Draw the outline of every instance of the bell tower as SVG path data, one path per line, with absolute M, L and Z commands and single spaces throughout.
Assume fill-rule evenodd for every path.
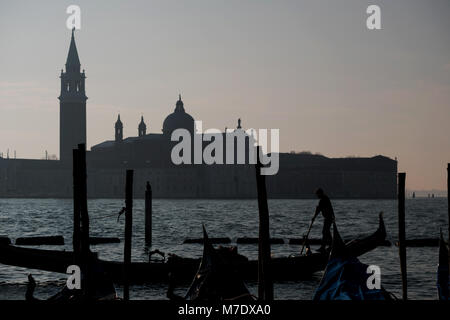
M 147 127 L 144 121 L 143 116 L 141 116 L 141 121 L 138 126 L 138 136 L 141 137 L 146 135 L 146 131 Z
M 119 113 L 118 118 L 115 124 L 115 142 L 121 142 L 123 139 L 123 123 L 122 123 L 120 118 L 120 114 Z
M 61 69 L 61 89 L 59 98 L 60 102 L 60 160 L 67 165 L 71 165 L 72 161 L 72 151 L 79 143 L 86 143 L 86 102 L 87 98 L 85 94 L 85 71 L 80 72 L 80 62 L 75 42 L 74 33 L 75 28 L 73 28 L 72 35 L 67 60 L 65 66 L 65 72 Z

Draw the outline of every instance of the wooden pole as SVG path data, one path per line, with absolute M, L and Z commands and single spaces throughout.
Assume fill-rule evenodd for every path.
M 147 181 L 146 185 L 145 198 L 145 242 L 148 247 L 151 247 L 152 243 L 152 190 L 150 185 L 148 181 Z
M 84 276 L 82 282 L 82 289 L 85 297 L 87 298 L 91 296 L 89 265 L 90 263 L 89 231 L 89 220 L 87 200 L 87 184 L 86 161 L 86 151 L 85 144 L 78 144 L 78 172 L 79 194 L 79 204 L 81 228 L 80 229 L 81 255 L 81 271 Z
M 399 229 L 398 233 L 399 241 L 399 249 L 400 263 L 402 283 L 402 288 L 403 300 L 407 300 L 407 271 L 406 250 L 406 246 L 405 241 L 406 237 L 405 218 L 405 187 L 406 173 L 399 173 L 398 176 L 398 223 Z
M 448 163 L 447 172 L 448 176 L 447 177 L 447 190 L 448 208 L 448 242 L 447 242 L 449 249 L 449 260 L 450 258 L 450 163 Z
M 126 170 L 126 179 L 125 204 L 126 208 L 125 213 L 125 232 L 124 255 L 124 286 L 123 297 L 125 301 L 129 301 L 129 276 L 131 260 L 132 230 L 132 217 L 133 195 L 133 170 Z
M 79 167 L 79 172 L 80 204 L 81 231 L 81 246 L 82 254 L 87 256 L 90 250 L 89 245 L 89 220 L 87 200 L 87 183 L 86 160 L 86 153 L 85 144 L 78 144 L 78 151 L 79 157 L 78 161 Z
M 273 285 L 271 277 L 270 263 L 271 257 L 270 235 L 269 228 L 269 215 L 267 199 L 267 195 L 265 181 L 265 176 L 261 174 L 262 165 L 259 157 L 260 147 L 258 146 L 256 150 L 257 154 L 257 161 L 255 166 L 256 170 L 256 175 L 258 199 L 259 219 L 259 235 L 258 258 L 258 295 L 260 300 L 269 301 L 273 301 Z
M 73 216 L 73 240 L 72 238 L 74 257 L 74 262 L 77 266 L 80 262 L 79 258 L 80 250 L 80 194 L 79 171 L 79 165 L 78 161 L 79 157 L 78 149 L 74 149 L 73 152 L 73 205 L 74 209 Z

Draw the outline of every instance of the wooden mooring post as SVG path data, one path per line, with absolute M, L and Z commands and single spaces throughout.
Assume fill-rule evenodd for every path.
M 152 243 L 152 191 L 150 183 L 147 181 L 146 185 L 145 198 L 145 244 L 149 247 L 151 247 Z
M 90 260 L 89 229 L 89 220 L 87 200 L 87 179 L 86 156 L 86 148 L 85 144 L 78 144 L 78 158 L 77 163 L 78 169 L 78 185 L 79 195 L 78 195 L 80 218 L 80 243 L 81 271 L 84 276 L 82 279 L 82 289 L 84 297 L 88 298 L 92 295 L 91 289 Z
M 73 210 L 74 208 L 73 217 L 73 235 L 72 240 L 74 256 L 74 264 L 79 265 L 80 261 L 80 200 L 80 193 L 79 170 L 79 164 L 78 162 L 79 158 L 79 154 L 78 149 L 73 149 Z
M 89 297 L 91 293 L 89 267 L 91 253 L 89 243 L 89 221 L 87 199 L 87 185 L 86 152 L 85 144 L 78 144 L 78 149 L 73 150 L 73 199 L 74 203 L 73 206 L 74 210 L 73 219 L 73 238 L 74 264 L 79 265 L 82 273 L 81 287 L 85 298 Z
M 133 170 L 127 170 L 126 172 L 125 205 L 125 231 L 124 254 L 124 266 L 123 264 L 124 271 L 123 278 L 124 284 L 123 295 L 123 299 L 128 302 L 129 298 L 129 277 L 131 261 L 132 235 L 132 218 L 133 196 Z
M 405 241 L 406 237 L 405 216 L 405 187 L 406 173 L 399 173 L 398 176 L 398 228 L 399 250 L 400 264 L 402 284 L 402 292 L 403 300 L 407 300 L 407 271 L 406 250 L 406 246 Z
M 265 176 L 261 174 L 262 165 L 260 161 L 260 153 L 261 147 L 256 147 L 257 159 L 255 167 L 256 171 L 256 177 L 258 198 L 259 220 L 259 235 L 258 258 L 258 295 L 260 300 L 267 301 L 272 301 L 274 297 L 273 288 L 273 284 L 271 274 L 270 262 L 271 258 L 270 233 L 269 228 L 269 213 L 267 199 L 267 194 L 265 182 Z
M 79 202 L 80 208 L 81 232 L 80 236 L 81 240 L 81 248 L 82 256 L 87 259 L 90 251 L 89 240 L 89 220 L 87 200 L 87 180 L 86 157 L 86 149 L 85 144 L 78 144 L 78 152 L 79 158 L 78 162 L 79 166 L 79 172 L 80 204 Z

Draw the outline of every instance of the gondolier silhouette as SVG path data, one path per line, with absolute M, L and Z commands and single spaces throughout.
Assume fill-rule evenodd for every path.
M 313 220 L 314 221 L 318 214 L 321 212 L 324 218 L 324 222 L 322 232 L 322 241 L 321 246 L 318 250 L 323 252 L 326 251 L 326 246 L 330 246 L 332 241 L 332 237 L 330 229 L 335 218 L 333 208 L 330 200 L 328 196 L 324 192 L 320 187 L 316 191 L 316 196 L 320 199 L 314 215 Z

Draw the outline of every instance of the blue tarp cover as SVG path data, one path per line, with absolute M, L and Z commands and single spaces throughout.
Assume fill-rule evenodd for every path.
M 369 289 L 367 285 L 367 280 L 372 274 L 367 272 L 368 266 L 362 263 L 355 257 L 348 257 L 344 258 L 338 257 L 330 260 L 328 264 L 321 282 L 315 293 L 313 300 L 384 300 L 389 299 L 387 293 L 383 288 L 379 289 Z

